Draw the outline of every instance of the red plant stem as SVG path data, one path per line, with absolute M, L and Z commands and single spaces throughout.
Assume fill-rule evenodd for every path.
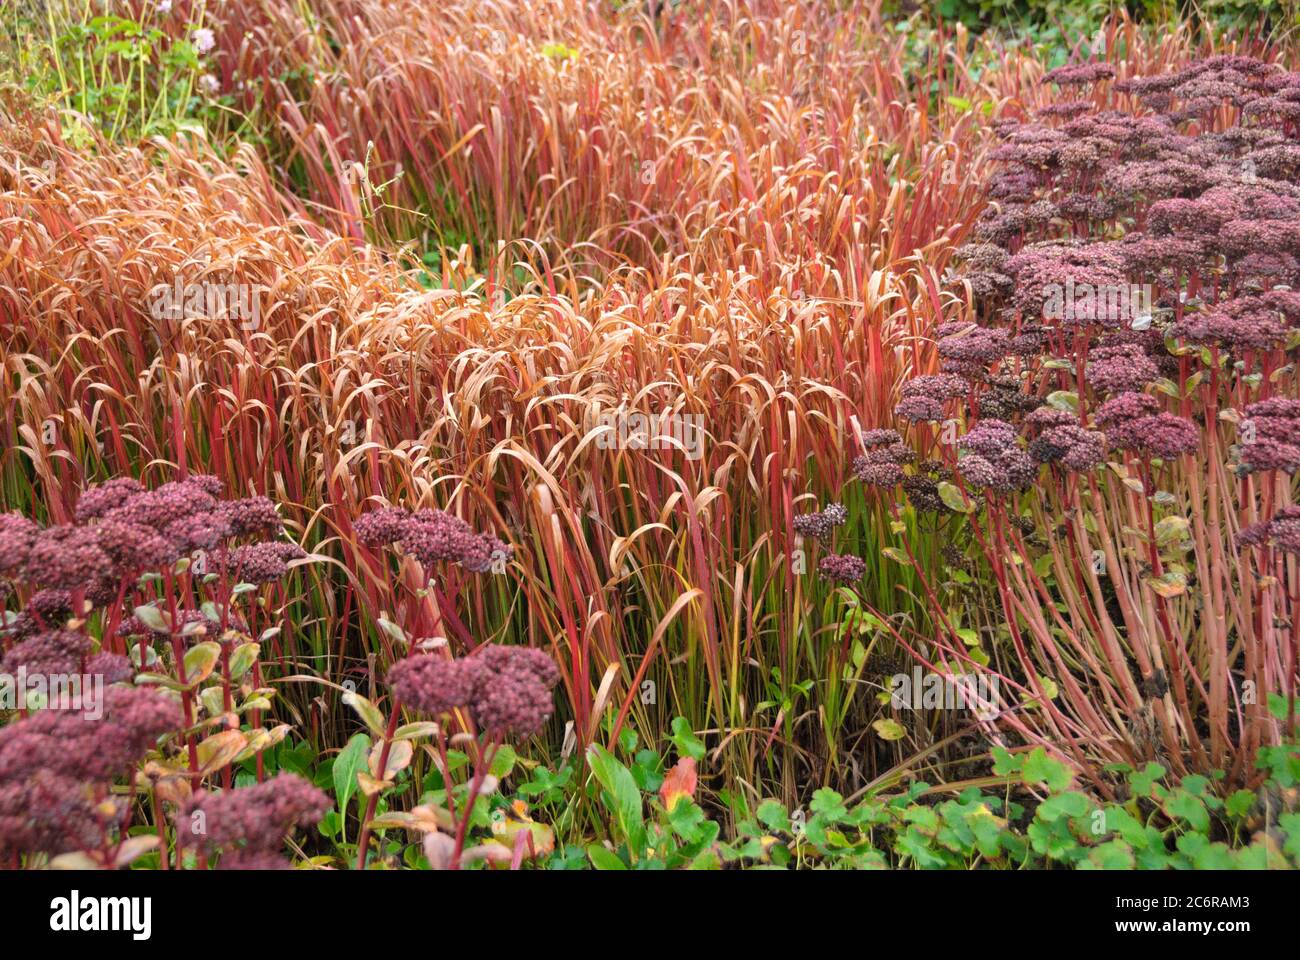
M 370 822 L 374 817 L 379 797 L 379 790 L 368 797 L 358 842 L 357 870 L 365 870 L 371 826 Z M 377 766 L 381 778 L 386 766 L 394 736 L 401 714 L 400 702 L 394 700 L 386 727 Z
M 490 768 L 500 741 L 495 738 L 489 738 L 483 749 L 479 751 L 476 759 L 475 772 L 465 804 L 457 828 L 453 855 L 449 869 L 459 870 L 464 844 L 469 822 L 472 817 L 479 791 Z M 451 788 L 449 783 L 446 791 L 451 794 Z

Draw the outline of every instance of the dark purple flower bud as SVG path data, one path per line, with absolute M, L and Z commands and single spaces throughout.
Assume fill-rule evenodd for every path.
M 81 633 L 64 629 L 56 629 L 35 634 L 14 645 L 0 662 L 0 673 L 13 676 L 21 666 L 30 674 L 53 675 L 66 675 L 80 673 L 83 659 L 91 650 L 91 641 Z
M 816 539 L 824 543 L 828 541 L 833 529 L 844 524 L 847 518 L 847 511 L 841 504 L 830 504 L 824 510 L 794 517 L 793 526 L 796 533 L 807 539 Z
M 0 513 L 0 575 L 5 575 L 24 566 L 31 547 L 40 531 L 40 527 L 28 518 L 16 512 Z
M 284 541 L 273 541 L 240 546 L 231 551 L 225 560 L 227 568 L 241 581 L 259 585 L 282 579 L 289 571 L 288 563 L 306 557 L 305 552 L 295 544 Z
M 34 540 L 28 554 L 25 570 L 27 579 L 38 585 L 67 590 L 86 589 L 96 580 L 108 573 L 111 564 L 108 558 L 98 545 L 92 532 L 86 528 L 70 525 L 60 525 L 43 530 Z
M 1139 393 L 1123 393 L 1110 398 L 1097 409 L 1094 416 L 1097 424 L 1107 430 L 1122 424 L 1152 415 L 1159 411 L 1159 403 L 1154 397 Z
M 279 535 L 283 530 L 283 523 L 277 511 L 275 503 L 265 496 L 256 496 L 248 498 L 220 503 L 219 511 L 223 516 L 229 527 L 229 535 L 235 537 L 254 535 L 272 537 Z
M 204 793 L 191 798 L 182 805 L 175 818 L 178 843 L 211 851 L 241 846 L 254 853 L 272 853 L 283 844 L 287 835 L 296 827 L 306 828 L 319 822 L 334 805 L 323 792 L 298 775 L 281 773 L 262 783 L 216 793 Z
M 395 507 L 383 507 L 369 512 L 358 518 L 354 524 L 354 530 L 360 543 L 371 548 L 377 548 L 398 542 L 404 537 L 411 522 L 411 515 L 406 509 Z
M 395 664 L 388 672 L 387 680 L 395 695 L 401 702 L 415 709 L 434 715 L 439 715 L 470 704 L 483 674 L 483 663 L 469 658 L 451 660 L 435 653 L 409 657 Z
M 829 554 L 821 558 L 818 567 L 818 571 L 821 577 L 833 583 L 841 585 L 850 585 L 860 582 L 866 574 L 866 565 L 864 560 L 857 556 L 849 554 Z
M 109 518 L 87 529 L 93 532 L 95 541 L 111 562 L 115 570 L 123 574 L 159 568 L 173 563 L 179 555 L 178 547 L 173 540 L 160 534 L 151 527 L 119 519 Z
M 117 477 L 91 487 L 82 493 L 75 508 L 75 518 L 80 524 L 101 517 L 111 510 L 118 508 L 145 490 L 139 481 L 129 477 Z

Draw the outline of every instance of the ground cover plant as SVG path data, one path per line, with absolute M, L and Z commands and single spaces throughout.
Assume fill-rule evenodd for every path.
M 1292 868 L 1300 864 L 1296 687 L 1300 641 L 1300 393 L 1294 364 L 1300 344 L 1300 75 L 1287 34 L 1156 7 L 1040 29 L 1029 42 L 971 14 L 859 2 L 495 3 L 67 0 L 6 6 L 0 144 L 0 861 L 6 868 L 265 869 Z

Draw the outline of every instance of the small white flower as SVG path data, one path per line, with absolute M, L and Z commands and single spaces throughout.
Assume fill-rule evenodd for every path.
M 220 84 L 216 76 L 212 74 L 202 74 L 199 79 L 199 86 L 205 93 L 211 96 L 215 96 L 219 92 Z
M 214 48 L 215 44 L 215 37 L 212 30 L 207 28 L 201 28 L 194 31 L 192 38 L 195 49 L 200 54 L 205 54 Z
M 157 11 L 160 15 L 164 16 L 170 13 L 173 5 L 171 0 L 161 0 L 157 5 Z

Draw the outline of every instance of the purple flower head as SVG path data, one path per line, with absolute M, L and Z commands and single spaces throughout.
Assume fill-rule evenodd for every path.
M 395 664 L 388 672 L 387 680 L 397 698 L 413 708 L 434 715 L 439 715 L 470 704 L 483 674 L 483 663 L 469 658 L 451 660 L 435 653 L 409 657 Z
M 1300 467 L 1300 446 L 1280 441 L 1270 437 L 1261 437 L 1255 441 L 1241 446 L 1240 459 L 1247 472 L 1277 470 L 1287 474 L 1294 474 Z
M 0 672 L 13 677 L 21 666 L 30 674 L 56 675 L 80 674 L 83 660 L 91 651 L 91 641 L 81 633 L 64 629 L 56 629 L 37 633 L 14 645 L 0 662 Z
M 1278 509 L 1271 519 L 1259 522 L 1242 528 L 1233 540 L 1237 548 L 1254 547 L 1270 544 L 1284 552 L 1293 553 L 1300 553 L 1300 506 L 1292 505 Z
M 970 450 L 987 458 L 997 458 L 1009 450 L 1016 448 L 1017 432 L 1012 424 L 994 419 L 984 419 L 959 439 L 958 444 L 962 449 Z
M 1200 434 L 1196 425 L 1188 419 L 1169 413 L 1161 413 L 1123 422 L 1107 429 L 1107 436 L 1111 443 L 1120 448 L 1139 451 L 1164 459 L 1170 459 L 1198 450 L 1200 445 Z
M 901 391 L 904 398 L 919 396 L 928 397 L 940 402 L 967 397 L 971 388 L 969 382 L 962 377 L 952 374 L 933 374 L 916 377 L 904 383 Z
M 215 549 L 231 532 L 227 519 L 220 511 L 214 510 L 209 512 L 199 512 L 178 519 L 167 525 L 164 534 L 182 554 L 200 550 L 206 551 Z
M 117 519 L 151 527 L 161 532 L 177 521 L 198 514 L 209 514 L 217 508 L 217 501 L 208 490 L 212 485 L 204 481 L 211 478 L 192 477 L 184 481 L 169 481 L 152 490 L 139 493 L 103 515 L 105 519 Z
M 530 648 L 488 645 L 479 649 L 468 660 L 482 663 L 483 672 L 470 709 L 479 727 L 485 731 L 522 736 L 531 735 L 540 729 L 553 710 L 551 690 L 559 679 L 559 672 L 552 659 L 540 650 Z
M 102 717 L 93 720 L 88 713 L 73 711 L 39 711 L 18 722 L 0 729 L 0 781 L 20 779 L 38 769 L 44 769 L 82 781 L 103 782 L 124 773 L 156 746 L 159 737 L 180 727 L 182 720 L 179 705 L 164 693 L 143 687 L 110 686 L 105 692 Z
M 93 534 L 95 541 L 111 562 L 115 571 L 122 574 L 160 568 L 174 562 L 180 554 L 180 549 L 175 541 L 167 536 L 160 535 L 154 528 L 124 520 L 110 518 L 88 528 Z
M 224 484 L 220 479 L 212 475 L 204 474 L 191 474 L 185 480 L 179 482 L 202 492 L 214 499 L 220 498 L 224 492 Z
M 487 645 L 470 656 L 457 660 L 449 660 L 437 655 L 422 655 L 409 658 L 397 664 L 390 670 L 388 678 L 395 695 L 403 702 L 430 714 L 442 714 L 459 707 L 467 708 L 482 731 L 498 734 L 530 735 L 539 729 L 552 712 L 553 703 L 550 691 L 559 680 L 559 672 L 551 658 L 541 651 L 529 648 Z
M 287 835 L 296 827 L 305 828 L 317 823 L 334 805 L 321 790 L 299 776 L 289 773 L 281 773 L 262 783 L 217 793 L 204 793 L 191 798 L 180 807 L 175 820 L 179 844 L 212 851 L 240 846 L 257 853 L 272 853 L 282 845 Z
M 943 514 L 952 512 L 939 494 L 938 480 L 924 474 L 917 473 L 905 476 L 902 482 L 904 492 L 908 500 L 918 512 Z
M 990 328 L 971 325 L 963 331 L 942 337 L 937 341 L 937 350 L 940 357 L 946 360 L 977 364 L 984 366 L 1004 357 L 1010 352 L 1009 332 L 999 328 Z
M 306 553 L 295 544 L 285 541 L 273 541 L 240 546 L 231 551 L 225 561 L 228 569 L 243 582 L 261 585 L 281 579 L 288 573 L 288 563 L 305 557 Z
M 1029 446 L 1028 453 L 1038 463 L 1050 463 L 1059 462 L 1069 470 L 1077 472 L 1085 472 L 1105 461 L 1105 434 L 1088 430 L 1075 423 L 1069 423 L 1045 429 Z
M 1195 344 L 1217 344 L 1230 349 L 1271 349 L 1285 340 L 1287 331 L 1277 310 L 1269 307 L 1264 299 L 1257 297 L 1242 297 L 1218 304 L 1212 309 L 1188 313 L 1170 331 L 1174 336 Z
M 404 537 L 411 522 L 410 512 L 403 508 L 395 507 L 384 507 L 365 513 L 354 522 L 354 530 L 360 543 L 372 549 L 390 545 L 399 541 Z
M 428 572 L 440 561 L 456 562 L 471 572 L 481 573 L 490 570 L 497 559 L 509 559 L 513 550 L 493 535 L 476 533 L 465 521 L 439 510 L 426 510 L 413 513 L 400 541 L 401 549 L 415 557 Z
M 80 524 L 101 517 L 108 512 L 121 506 L 145 490 L 139 481 L 129 477 L 117 477 L 91 487 L 84 491 L 78 500 L 75 510 L 75 518 Z
M 1278 510 L 1269 524 L 1269 535 L 1273 545 L 1284 552 L 1291 553 L 1300 553 L 1300 507 L 1292 506 Z
M 821 511 L 797 516 L 793 519 L 793 527 L 796 533 L 807 539 L 816 539 L 824 543 L 828 541 L 833 529 L 844 524 L 847 519 L 847 511 L 842 505 L 833 503 Z
M 1159 402 L 1149 395 L 1140 393 L 1123 393 L 1110 398 L 1097 409 L 1094 416 L 1098 425 L 1108 430 L 1119 425 L 1155 414 L 1159 411 Z
M 30 519 L 16 512 L 0 513 L 0 576 L 20 568 L 24 565 L 31 547 L 40 531 L 40 527 Z
M 159 736 L 178 727 L 182 719 L 177 704 L 164 694 L 143 688 L 111 686 L 106 689 L 101 717 L 70 710 L 41 710 L 0 729 L 0 853 L 42 852 L 53 855 L 76 849 L 99 847 L 119 817 L 116 804 L 99 802 L 87 788 L 89 782 L 103 784 L 123 774 L 154 747 Z
M 849 554 L 829 554 L 821 558 L 818 567 L 819 575 L 832 583 L 843 585 L 850 585 L 860 582 L 866 574 L 866 565 L 864 560 L 857 556 Z
M 1122 344 L 1095 349 L 1090 359 L 1087 381 L 1097 390 L 1106 393 L 1140 392 L 1143 387 L 1159 377 L 1159 369 L 1149 356 L 1137 344 Z
M 1054 83 L 1060 86 L 1081 86 L 1093 84 L 1113 78 L 1115 74 L 1115 67 L 1109 63 L 1099 62 L 1063 66 L 1047 72 L 1042 79 L 1043 84 Z
M 912 461 L 915 457 L 914 452 L 904 444 L 897 442 L 885 447 L 876 447 L 855 458 L 852 465 L 853 472 L 858 479 L 870 485 L 886 487 L 894 486 L 902 482 L 904 476 L 901 465 Z
M 219 512 L 228 526 L 229 536 L 238 537 L 254 535 L 272 537 L 279 535 L 283 530 L 283 522 L 277 511 L 275 503 L 265 496 L 255 496 L 242 499 L 222 502 L 219 507 Z
M 42 628 L 62 625 L 72 614 L 72 597 L 70 591 L 45 589 L 36 592 L 29 599 L 23 612 Z
M 1025 420 L 1029 425 L 1047 429 L 1054 427 L 1077 424 L 1079 419 L 1077 415 L 1066 410 L 1044 405 L 1038 407 L 1028 414 Z
M 861 437 L 862 445 L 866 448 L 882 446 L 890 446 L 901 443 L 902 439 L 897 431 L 889 428 L 880 428 L 863 432 Z
M 102 678 L 105 685 L 128 682 L 134 677 L 134 670 L 130 661 L 127 657 L 112 653 L 102 652 L 86 658 L 84 672 L 89 676 Z
M 28 552 L 25 570 L 27 579 L 36 584 L 58 589 L 73 590 L 88 588 L 92 582 L 107 574 L 111 565 L 109 558 L 98 545 L 92 532 L 87 528 L 66 524 L 48 528 L 36 536 Z
M 912 396 L 903 398 L 895 408 L 894 413 L 898 418 L 911 422 L 936 421 L 944 419 L 945 413 L 941 402 L 927 396 Z

